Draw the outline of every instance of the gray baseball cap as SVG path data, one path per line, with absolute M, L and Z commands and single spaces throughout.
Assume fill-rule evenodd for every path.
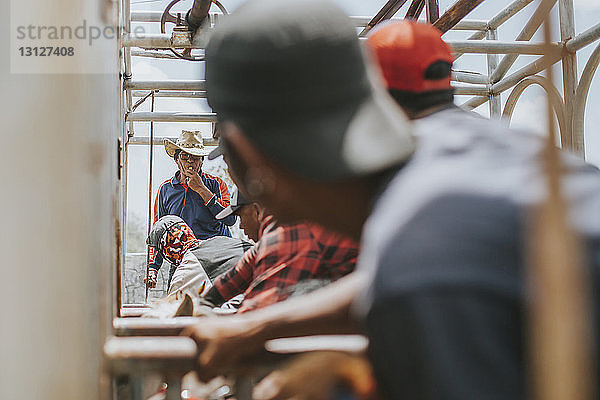
M 146 244 L 152 247 L 159 249 L 160 247 L 160 241 L 163 236 L 168 230 L 171 227 L 177 223 L 185 222 L 184 220 L 178 216 L 174 215 L 167 215 L 162 217 L 154 223 L 151 229 L 149 236 L 147 237 Z
M 278 0 L 250 0 L 217 26 L 206 49 L 206 74 L 208 102 L 222 121 L 232 121 L 240 126 L 251 142 L 282 166 L 306 178 L 324 181 L 341 179 L 378 172 L 403 162 L 413 153 L 415 145 L 408 120 L 384 88 L 380 77 L 364 56 L 353 24 L 340 8 L 328 0 L 296 0 L 289 2 Z M 223 152 L 219 147 L 211 157 Z
M 243 206 L 247 205 L 252 203 L 242 194 L 240 190 L 236 188 L 232 194 L 230 205 L 224 209 L 214 217 L 217 219 L 222 219 L 236 212 Z

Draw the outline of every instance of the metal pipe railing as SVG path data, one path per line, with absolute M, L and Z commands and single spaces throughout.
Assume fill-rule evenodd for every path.
M 468 85 L 452 84 L 452 86 L 456 95 L 472 95 L 485 96 L 489 95 L 489 87 L 482 85 Z
M 567 132 L 567 117 L 565 111 L 565 105 L 561 96 L 556 87 L 546 78 L 539 76 L 530 76 L 520 81 L 514 88 L 508 97 L 502 115 L 504 120 L 505 120 L 510 124 L 515 107 L 521 95 L 527 87 L 536 84 L 542 87 L 546 92 L 552 105 L 559 124 L 559 126 L 561 137 Z
M 487 84 L 489 81 L 488 77 L 484 75 L 477 72 L 465 71 L 452 71 L 452 80 L 459 82 L 475 84 Z
M 577 140 L 573 136 L 571 119 L 573 114 L 572 109 L 578 80 L 577 73 L 577 62 L 575 53 L 564 52 L 562 60 L 562 73 L 563 91 L 565 112 L 567 120 L 567 124 L 561 132 L 561 143 L 564 148 L 570 149 L 582 155 L 583 149 L 575 149 L 572 144 Z M 559 0 L 559 16 L 561 40 L 565 42 L 575 36 L 573 0 Z M 583 143 L 582 139 L 577 142 Z
M 148 145 L 150 142 L 150 138 L 147 136 L 135 136 L 130 139 L 130 145 Z M 214 146 L 218 146 L 218 140 L 210 138 L 203 138 L 203 142 L 207 147 Z M 175 142 L 177 138 L 173 137 L 155 137 L 153 141 L 154 144 L 163 144 L 163 139 L 168 139 Z M 132 254 L 131 252 L 127 255 Z M 144 253 L 139 253 L 142 254 Z
M 513 54 L 528 54 L 539 55 L 544 54 L 544 43 L 534 43 L 517 41 L 513 42 L 487 41 L 446 41 L 452 47 L 455 52 L 466 53 L 492 53 L 496 54 L 500 53 Z M 168 34 L 148 34 L 144 35 L 130 35 L 124 38 L 123 46 L 130 47 L 137 47 L 151 49 L 166 49 L 173 48 L 173 44 L 171 38 Z M 560 51 L 563 45 L 558 43 L 553 43 L 552 48 L 556 51 Z M 177 48 L 198 48 L 192 45 L 182 45 L 177 46 Z
M 567 50 L 571 52 L 575 52 L 600 38 L 600 22 L 580 34 L 575 36 L 574 38 L 566 42 L 565 46 Z
M 498 82 L 493 84 L 490 89 L 493 94 L 498 94 L 514 86 L 522 79 L 540 72 L 549 66 L 554 64 L 560 60 L 561 57 L 559 53 L 558 55 L 544 56 L 516 71 Z
M 208 92 L 204 91 L 173 91 L 170 90 L 166 91 L 155 91 L 155 97 L 170 98 L 206 98 Z M 132 90 L 132 97 L 143 97 L 147 95 L 149 91 L 137 90 Z
M 579 148 L 584 149 L 584 143 L 579 143 L 578 140 L 584 141 L 584 124 L 585 108 L 589 91 L 593 77 L 600 63 L 600 43 L 592 53 L 582 73 L 576 92 L 573 109 L 572 123 L 573 135 L 575 141 L 573 144 L 575 149 Z
M 186 15 L 186 20 L 190 28 L 194 30 L 201 26 L 208 16 L 212 1 L 210 0 L 194 0 L 192 7 Z
M 160 11 L 133 11 L 131 14 L 131 21 L 134 22 L 149 23 L 160 22 L 162 14 Z M 488 22 L 484 20 L 479 20 L 471 19 L 473 20 L 463 19 L 457 25 L 453 27 L 453 30 L 479 30 L 483 31 L 487 30 Z M 350 16 L 350 18 L 354 23 L 355 27 L 360 28 L 365 27 L 370 22 L 372 18 L 367 16 Z M 219 20 L 228 16 L 226 14 L 218 13 L 209 13 L 209 16 L 214 20 Z M 390 20 L 401 20 L 401 18 L 390 18 Z
M 500 95 L 489 93 L 489 106 L 490 118 L 500 118 L 502 110 L 501 100 Z M 491 75 L 496 68 L 498 64 L 499 58 L 497 54 L 489 54 L 486 56 L 487 60 L 487 65 L 488 75 Z M 496 29 L 490 29 L 486 35 L 486 40 L 497 40 L 497 33 Z
M 545 17 L 556 2 L 556 0 L 551 0 L 542 2 L 525 25 L 519 34 L 516 39 L 517 42 L 530 40 L 541 25 Z M 490 82 L 494 83 L 502 79 L 516 60 L 519 55 L 514 53 L 512 54 L 508 54 L 503 57 L 495 71 L 490 76 Z M 543 52 L 538 54 L 544 54 Z
M 497 29 L 505 22 L 520 11 L 534 0 L 516 0 L 501 11 L 492 18 L 486 25 L 485 29 L 481 29 L 480 31 L 475 33 L 468 38 L 468 40 L 479 40 L 485 38 L 487 29 Z M 463 54 L 456 54 L 455 57 L 458 58 Z
M 433 25 L 437 28 L 444 33 L 448 31 L 458 23 L 462 19 L 480 4 L 484 0 L 458 0 L 447 10 L 446 10 Z
M 152 121 L 157 122 L 217 122 L 216 113 L 190 113 L 168 112 L 129 112 L 126 117 L 127 121 L 138 122 L 148 122 Z
M 141 90 L 145 90 L 149 91 L 154 90 L 159 90 L 200 91 L 206 91 L 206 82 L 203 80 L 169 80 L 167 81 L 128 81 L 125 86 L 126 89 Z

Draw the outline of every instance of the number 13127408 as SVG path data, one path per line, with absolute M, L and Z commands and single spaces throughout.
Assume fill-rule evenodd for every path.
M 62 56 L 74 56 L 74 47 L 58 47 L 47 46 L 43 47 L 20 47 L 19 50 L 20 56 L 29 57 L 39 57 Z

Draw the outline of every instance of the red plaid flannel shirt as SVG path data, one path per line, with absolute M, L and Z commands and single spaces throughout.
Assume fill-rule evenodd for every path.
M 262 307 L 285 299 L 290 295 L 285 289 L 302 281 L 314 279 L 325 279 L 333 281 L 353 271 L 356 263 L 358 252 L 357 243 L 338 234 L 332 233 L 315 224 L 302 223 L 293 225 L 273 227 L 262 235 L 256 245 L 245 253 L 233 269 L 217 278 L 213 285 L 225 301 L 241 293 L 246 295 L 239 312 L 243 312 Z M 270 224 L 262 223 L 263 227 Z M 266 222 L 273 222 L 268 218 Z

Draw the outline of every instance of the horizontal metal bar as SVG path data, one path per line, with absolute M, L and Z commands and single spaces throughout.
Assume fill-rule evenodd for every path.
M 144 11 L 131 11 L 131 22 L 161 22 L 161 17 L 163 13 L 162 11 Z M 221 13 L 209 13 L 210 17 L 214 20 L 224 17 L 225 15 Z M 185 17 L 185 12 L 182 12 L 182 21 Z
M 204 80 L 179 80 L 157 81 L 139 81 L 131 80 L 125 83 L 125 89 L 140 90 L 175 90 L 184 91 L 188 90 L 193 91 L 206 91 L 206 85 Z
M 128 139 L 127 145 L 149 145 L 150 141 L 149 137 L 145 136 L 134 136 Z M 168 139 L 174 142 L 178 139 L 175 137 L 154 137 L 153 144 L 158 145 L 162 145 L 164 140 L 164 139 Z M 203 144 L 208 147 L 214 146 L 218 146 L 218 141 L 215 139 L 203 137 Z
M 477 84 L 487 84 L 489 81 L 487 76 L 476 72 L 464 71 L 452 71 L 452 79 L 459 82 Z
M 190 337 L 176 336 L 145 336 L 140 337 L 111 337 L 104 344 L 104 355 L 110 371 L 114 374 L 139 374 L 157 372 L 167 373 L 172 376 L 182 375 L 194 368 L 198 350 L 196 343 Z M 324 335 L 275 339 L 264 342 L 267 353 L 255 358 L 244 365 L 239 364 L 230 370 L 220 372 L 228 372 L 238 375 L 249 368 L 256 369 L 273 368 L 273 361 L 286 359 L 290 355 L 316 351 L 342 351 L 352 353 L 363 353 L 368 348 L 368 340 L 365 336 L 353 335 Z M 199 323 L 197 317 L 194 323 Z
M 149 311 L 151 309 L 148 307 L 136 307 L 138 308 L 130 307 L 122 307 L 120 311 L 120 316 L 125 318 L 126 317 L 138 317 L 142 316 L 145 312 Z
M 131 22 L 160 22 L 162 12 L 158 11 L 133 11 L 131 14 Z M 480 20 L 464 20 L 454 27 L 455 30 L 487 30 L 487 22 Z M 356 27 L 365 27 L 372 18 L 373 17 L 363 16 L 350 16 Z M 220 13 L 210 13 L 211 17 L 214 21 L 214 15 L 219 19 L 227 16 Z M 402 20 L 399 18 L 393 18 L 390 20 Z M 527 0 L 532 1 L 534 0 Z
M 170 336 L 180 334 L 182 330 L 198 322 L 197 317 L 188 317 L 166 318 L 162 319 L 137 317 L 139 318 L 115 318 L 113 321 L 113 327 L 114 331 L 117 336 Z
M 206 98 L 208 92 L 202 91 L 174 91 L 168 90 L 166 91 L 159 91 L 155 92 L 155 97 L 170 98 Z M 148 94 L 148 91 L 140 90 L 132 90 L 131 94 L 134 97 L 143 97 Z
M 468 40 L 464 41 L 446 41 L 452 47 L 455 52 L 466 53 L 508 54 L 526 54 L 541 55 L 546 54 L 547 50 L 545 43 L 516 42 L 484 41 L 475 41 Z M 557 43 L 553 43 L 549 47 L 559 53 L 563 45 Z
M 162 11 L 132 11 L 131 14 L 131 22 L 160 22 L 162 14 Z M 351 16 L 351 18 L 354 23 L 356 27 L 364 27 L 371 19 L 371 17 L 363 16 Z M 215 15 L 217 20 L 228 16 L 221 13 L 211 13 L 210 15 L 213 20 L 215 20 Z
M 127 121 L 148 122 L 148 121 L 161 122 L 217 122 L 216 113 L 188 113 L 166 112 L 131 112 L 126 115 Z
M 160 22 L 163 12 L 159 11 L 131 11 L 131 22 Z
M 138 35 L 130 34 L 124 36 L 122 42 L 122 47 L 136 47 L 148 49 L 168 49 L 173 47 L 170 34 L 148 34 Z M 180 48 L 189 48 L 193 46 L 181 46 Z
M 544 43 L 514 42 L 486 41 L 472 41 L 466 40 L 464 41 L 448 41 L 447 43 L 452 47 L 455 52 L 466 53 L 517 54 L 545 54 L 546 48 Z M 152 35 L 139 35 L 137 36 L 127 35 L 123 41 L 123 46 L 128 47 L 136 47 L 157 49 L 162 48 L 172 48 L 170 36 L 165 34 L 154 34 Z M 557 50 L 555 51 L 560 51 L 562 44 L 554 43 L 550 45 Z
M 470 95 L 485 96 L 489 95 L 489 89 L 487 86 L 479 85 L 466 85 L 452 84 L 452 86 L 456 95 Z
M 141 57 L 161 59 L 166 59 L 183 60 L 168 51 L 162 50 L 157 50 L 153 51 L 149 50 L 130 50 L 132 56 L 137 57 Z
M 565 45 L 568 51 L 573 52 L 578 50 L 586 46 L 591 43 L 600 38 L 600 23 L 597 24 L 571 39 L 572 40 L 567 41 Z
M 197 348 L 195 343 L 190 337 L 128 337 L 126 338 L 109 338 L 104 345 L 104 354 L 111 372 L 119 374 L 158 372 L 163 372 L 167 371 L 171 374 L 183 374 L 193 369 Z

